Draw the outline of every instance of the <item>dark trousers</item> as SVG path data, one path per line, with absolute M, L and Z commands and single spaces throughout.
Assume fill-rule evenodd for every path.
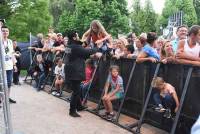
M 154 97 L 154 100 L 156 104 L 157 105 L 161 104 L 165 107 L 163 108 L 167 108 L 173 110 L 174 110 L 176 106 L 175 100 L 173 98 L 170 94 L 165 95 L 165 97 L 160 96 L 160 94 L 159 93 L 155 93 L 153 97 Z
M 80 88 L 81 81 L 77 80 L 70 80 L 71 84 L 71 88 L 73 92 L 71 97 L 70 106 L 70 112 L 76 112 L 77 108 L 79 108 L 81 106 L 80 95 L 81 95 Z
M 18 72 L 13 72 L 13 83 L 17 84 L 19 82 L 20 70 L 16 71 Z

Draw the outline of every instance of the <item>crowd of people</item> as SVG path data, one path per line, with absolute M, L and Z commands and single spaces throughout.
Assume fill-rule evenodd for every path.
M 51 73 L 55 74 L 55 80 L 54 82 L 55 90 L 52 91 L 52 95 L 60 96 L 60 90 L 63 88 L 64 84 L 71 84 L 71 88 L 73 92 L 71 98 L 69 115 L 73 117 L 81 117 L 77 112 L 86 109 L 82 102 L 83 101 L 89 86 L 92 81 L 92 76 L 95 69 L 95 62 L 104 55 L 108 55 L 113 58 L 118 59 L 123 58 L 136 59 L 137 64 L 148 61 L 153 63 L 160 62 L 164 64 L 170 63 L 177 64 L 190 64 L 196 66 L 200 66 L 200 26 L 196 25 L 189 28 L 186 25 L 178 26 L 175 39 L 164 39 L 161 35 L 159 38 L 155 32 L 142 33 L 137 37 L 135 33 L 131 33 L 126 37 L 120 37 L 115 39 L 109 34 L 98 20 L 91 21 L 90 27 L 83 35 L 80 40 L 77 31 L 70 31 L 64 36 L 60 33 L 55 33 L 53 28 L 49 28 L 47 37 L 40 33 L 36 36 L 38 37 L 37 43 L 28 48 L 34 51 L 36 61 L 32 66 L 31 70 L 27 70 L 35 80 L 36 84 L 34 86 L 39 91 L 44 88 L 44 84 L 47 76 Z M 166 111 L 165 117 L 171 118 L 171 112 L 176 113 L 179 107 L 179 100 L 176 94 L 176 90 L 171 84 L 164 81 L 163 78 L 157 77 L 153 79 L 152 86 L 159 91 L 154 95 L 154 99 L 157 111 L 161 112 Z M 118 66 L 115 65 L 110 67 L 110 71 L 105 86 L 102 100 L 106 110 L 105 115 L 104 113 L 105 118 L 112 119 L 114 116 L 112 105 L 113 100 L 124 98 L 124 88 L 123 79 L 120 75 Z M 21 56 L 20 49 L 17 47 L 15 39 L 14 41 L 7 39 L 8 35 L 8 29 L 5 25 L 1 27 L 3 35 L 3 41 L 6 57 L 5 57 L 8 87 L 10 89 L 12 81 L 13 68 L 14 70 L 14 83 L 19 85 L 20 61 L 19 57 Z M 109 86 L 112 89 L 109 91 Z M 11 98 L 10 101 L 14 101 Z

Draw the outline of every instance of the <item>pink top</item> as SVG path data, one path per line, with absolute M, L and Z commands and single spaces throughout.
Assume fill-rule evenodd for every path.
M 160 94 L 162 97 L 166 97 L 165 96 L 170 94 L 170 95 L 174 93 L 175 92 L 175 88 L 171 85 L 167 83 L 164 84 L 166 84 L 163 90 L 161 90 Z

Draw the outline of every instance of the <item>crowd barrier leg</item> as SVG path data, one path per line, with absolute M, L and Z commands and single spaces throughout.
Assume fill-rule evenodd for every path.
M 188 71 L 184 86 L 180 101 L 180 105 L 175 117 L 175 119 L 171 130 L 170 134 L 175 134 L 176 129 L 177 125 L 180 115 L 183 105 L 185 98 L 188 88 L 188 87 L 192 73 L 193 69 L 193 67 L 190 67 Z
M 96 64 L 92 77 L 92 79 L 89 85 L 85 96 L 84 96 L 82 104 L 85 105 L 86 103 L 86 101 L 88 97 L 91 86 L 93 81 L 98 68 L 101 58 L 99 58 L 97 62 L 97 66 Z
M 136 62 L 135 61 L 131 70 L 131 71 L 127 84 L 125 91 L 124 97 L 121 102 L 120 105 L 120 106 L 116 115 L 116 117 L 114 121 L 115 122 L 117 123 L 119 119 L 120 113 L 124 103 L 126 95 L 128 91 L 129 86 L 131 82 L 134 71 L 136 66 Z
M 146 100 L 142 111 L 141 116 L 139 120 L 140 121 L 136 121 L 138 122 L 132 124 L 127 127 L 132 128 L 133 128 L 137 127 L 135 131 L 135 133 L 140 133 L 140 128 L 141 130 L 142 123 L 144 119 L 144 118 L 147 108 L 151 95 L 153 87 L 152 86 L 151 84 Z M 162 63 L 158 63 L 155 70 L 154 76 L 155 78 L 158 74 L 160 68 L 160 64 Z

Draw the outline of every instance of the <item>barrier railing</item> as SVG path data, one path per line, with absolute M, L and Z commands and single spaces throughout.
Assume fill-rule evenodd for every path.
M 190 129 L 192 125 L 197 118 L 200 110 L 200 106 L 197 102 L 199 101 L 198 87 L 200 78 L 199 68 L 186 65 L 170 64 L 165 64 L 159 63 L 160 64 L 147 63 L 137 64 L 134 59 L 121 59 L 117 60 L 108 58 L 102 58 L 98 63 L 97 69 L 93 78 L 93 80 L 90 86 L 89 95 L 90 100 L 98 103 L 97 107 L 95 108 L 93 113 L 99 115 L 98 111 L 102 109 L 101 98 L 103 94 L 103 89 L 107 78 L 110 65 L 114 64 L 120 66 L 120 74 L 123 78 L 125 90 L 125 97 L 118 103 L 114 103 L 114 107 L 117 112 L 116 116 L 112 122 L 135 133 L 140 133 L 140 128 L 144 122 L 149 123 L 162 129 L 166 130 L 172 134 L 177 133 L 185 134 L 190 133 Z M 151 85 L 152 78 L 157 75 L 163 77 L 165 81 L 173 85 L 175 88 L 180 101 L 180 108 L 176 114 L 175 118 L 170 120 L 164 118 L 158 113 L 152 110 L 154 103 L 151 95 L 155 92 Z M 130 124 L 120 124 L 119 120 L 121 113 L 131 116 L 139 120 Z M 136 128 L 135 130 L 132 128 Z
M 194 67 L 185 65 L 171 64 L 161 64 L 145 63 L 139 64 L 135 63 L 135 60 L 125 59 L 116 60 L 114 61 L 109 59 L 105 61 L 101 60 L 99 67 L 96 73 L 96 78 L 93 80 L 90 93 L 90 99 L 96 102 L 99 102 L 97 108 L 95 108 L 95 113 L 99 115 L 98 110 L 102 109 L 101 108 L 100 103 L 101 102 L 102 90 L 104 86 L 110 64 L 116 64 L 120 66 L 120 73 L 122 77 L 124 82 L 125 92 L 126 96 L 120 103 L 114 106 L 117 111 L 117 115 L 113 122 L 133 132 L 132 128 L 136 128 L 135 133 L 140 133 L 140 129 L 143 122 L 146 122 L 166 130 L 172 134 L 177 133 L 185 134 L 183 133 L 190 133 L 191 126 L 197 117 L 199 113 L 200 105 L 197 103 L 199 99 L 198 94 L 198 88 L 197 84 L 200 77 L 199 68 Z M 173 85 L 175 88 L 180 101 L 180 107 L 174 119 L 169 120 L 167 119 L 163 119 L 163 117 L 151 109 L 154 105 L 152 95 L 155 91 L 151 86 L 152 77 L 157 75 L 163 77 L 165 81 Z M 124 124 L 119 124 L 118 121 L 120 113 L 124 113 L 138 119 L 140 120 L 130 125 Z

